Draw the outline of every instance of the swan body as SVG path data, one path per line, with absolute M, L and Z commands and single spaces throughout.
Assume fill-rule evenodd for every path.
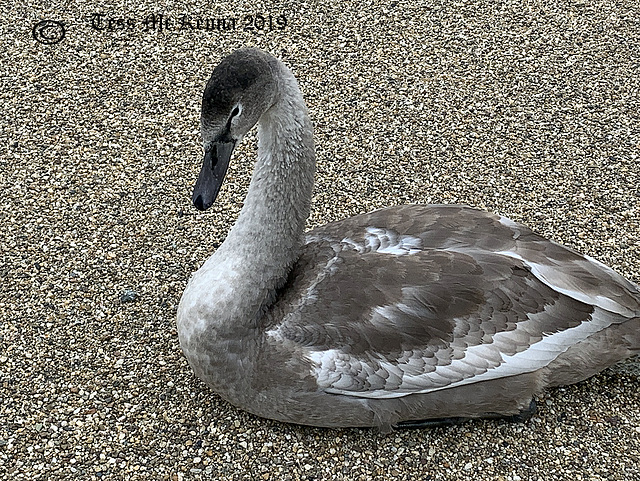
M 331 427 L 388 427 L 421 420 L 515 415 L 527 411 L 534 395 L 547 387 L 578 382 L 640 350 L 640 293 L 637 286 L 597 261 L 539 236 L 526 227 L 505 218 L 460 205 L 413 205 L 390 207 L 303 232 L 309 212 L 315 166 L 312 126 L 296 79 L 284 64 L 256 48 L 232 52 L 214 71 L 203 95 L 201 122 L 205 159 L 192 197 L 196 207 L 203 211 L 215 201 L 234 147 L 257 122 L 258 126 L 258 156 L 246 200 L 238 219 L 221 246 L 190 279 L 177 311 L 180 344 L 196 375 L 232 404 L 263 417 L 293 423 Z

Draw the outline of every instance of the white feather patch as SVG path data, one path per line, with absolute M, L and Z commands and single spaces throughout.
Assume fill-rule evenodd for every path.
M 380 356 L 378 363 L 390 375 L 386 382 L 389 388 L 366 391 L 351 390 L 337 386 L 357 386 L 362 373 L 351 370 L 357 361 L 348 354 L 335 349 L 324 351 L 314 351 L 308 356 L 316 365 L 315 374 L 320 387 L 331 393 L 376 399 L 395 398 L 412 394 L 425 393 L 478 382 L 533 372 L 546 366 L 571 347 L 612 324 L 611 316 L 596 307 L 591 319 L 575 327 L 544 336 L 541 340 L 512 355 L 506 355 L 500 351 L 500 346 L 511 345 L 510 336 L 519 335 L 518 331 L 502 332 L 494 334 L 492 344 L 482 344 L 468 347 L 463 358 L 454 360 L 449 364 L 437 367 L 432 371 L 413 376 L 406 371 L 414 371 L 415 363 L 393 364 Z M 543 313 L 531 315 L 530 320 L 524 323 L 538 323 L 537 317 Z M 345 375 L 353 379 L 350 383 L 346 383 Z M 500 358 L 498 366 L 491 359 Z M 341 367 L 348 371 L 341 371 Z
M 364 239 L 364 243 L 359 243 L 349 238 L 344 238 L 341 242 L 346 248 L 355 250 L 360 253 L 373 252 L 396 255 L 410 255 L 415 254 L 421 251 L 423 244 L 420 238 L 408 235 L 401 235 L 392 230 L 374 227 L 367 227 Z
M 609 298 L 600 295 L 592 296 L 584 292 L 578 290 L 572 289 L 563 282 L 556 267 L 541 264 L 529 261 L 512 250 L 495 252 L 498 254 L 513 258 L 522 261 L 526 266 L 530 268 L 533 275 L 546 285 L 556 291 L 571 298 L 589 305 L 597 306 L 605 310 L 626 316 L 631 317 L 635 315 L 631 310 Z M 599 268 L 607 271 L 615 278 L 620 277 L 617 273 L 603 264 L 588 256 L 584 256 L 585 262 L 594 262 Z

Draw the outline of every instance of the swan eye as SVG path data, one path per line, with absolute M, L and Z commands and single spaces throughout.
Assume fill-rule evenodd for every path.
M 236 127 L 237 124 L 239 120 L 239 116 L 242 111 L 242 105 L 238 103 L 233 109 L 230 114 L 227 121 L 226 128 L 228 132 L 231 131 L 232 127 Z

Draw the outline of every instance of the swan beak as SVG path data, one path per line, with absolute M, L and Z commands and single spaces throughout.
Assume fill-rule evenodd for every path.
M 192 200 L 194 205 L 198 210 L 203 211 L 209 208 L 213 203 L 217 196 L 225 176 L 235 144 L 235 142 L 214 142 L 205 152 L 204 161 L 193 192 Z

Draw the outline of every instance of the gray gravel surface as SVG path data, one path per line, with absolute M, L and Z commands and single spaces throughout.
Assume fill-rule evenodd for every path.
M 221 243 L 240 209 L 255 151 L 255 135 L 250 135 L 238 151 L 216 206 L 201 215 L 189 203 L 199 166 L 199 104 L 203 87 L 219 58 L 236 48 L 256 45 L 286 60 L 299 79 L 315 125 L 319 167 L 309 227 L 396 203 L 465 203 L 506 215 L 606 263 L 636 282 L 640 282 L 640 113 L 640 9 L 636 1 L 396 1 L 342 2 L 163 2 L 115 0 L 93 4 L 54 2 L 0 3 L 0 480 L 197 480 L 201 479 L 328 480 L 640 480 L 640 385 L 637 362 L 620 365 L 578 385 L 554 390 L 538 398 L 539 414 L 522 425 L 480 421 L 449 428 L 380 434 L 372 430 L 325 430 L 286 425 L 256 418 L 227 405 L 194 377 L 180 351 L 175 327 L 176 307 L 189 276 Z M 64 20 L 67 37 L 59 44 L 47 45 L 34 41 L 31 28 L 41 19 Z M 274 30 L 244 31 L 245 15 L 271 15 Z M 229 30 L 199 30 L 197 18 L 226 18 Z M 144 19 L 151 13 L 165 13 L 164 30 L 144 31 Z M 194 28 L 180 27 L 180 16 L 188 15 Z

